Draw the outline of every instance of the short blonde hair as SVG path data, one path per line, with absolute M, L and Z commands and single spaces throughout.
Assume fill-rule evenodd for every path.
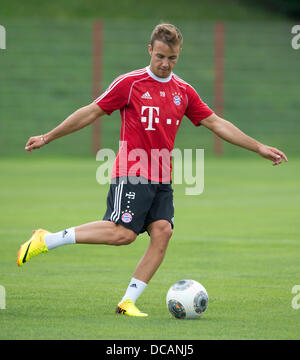
M 152 47 L 153 47 L 155 40 L 161 41 L 171 47 L 178 45 L 182 45 L 183 39 L 182 35 L 178 28 L 175 26 L 171 24 L 165 23 L 161 23 L 156 26 L 153 31 L 151 35 L 150 43 Z

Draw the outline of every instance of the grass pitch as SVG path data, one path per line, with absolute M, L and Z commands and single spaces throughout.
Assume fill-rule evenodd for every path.
M 21 269 L 16 266 L 16 256 L 20 244 L 28 239 L 33 228 L 41 227 L 54 231 L 103 218 L 108 186 L 100 186 L 96 181 L 96 170 L 99 165 L 93 158 L 42 158 L 40 153 L 22 159 L 0 158 L 1 167 L 0 250 L 0 284 L 6 289 L 6 309 L 0 310 L 0 339 L 288 339 L 299 339 L 300 310 L 292 309 L 292 287 L 299 283 L 300 264 L 299 207 L 300 200 L 299 183 L 300 159 L 290 159 L 288 164 L 272 167 L 270 162 L 250 154 L 249 158 L 205 158 L 205 192 L 199 196 L 184 196 L 184 185 L 175 185 L 175 227 L 173 236 L 164 262 L 136 304 L 150 315 L 147 319 L 140 319 L 118 316 L 113 313 L 117 303 L 123 295 L 137 262 L 147 247 L 149 237 L 142 235 L 131 245 L 122 247 L 71 245 L 59 248 L 33 259 Z M 164 300 L 168 289 L 176 281 L 188 278 L 195 279 L 205 286 L 210 297 L 207 312 L 198 320 L 180 320 L 170 317 Z

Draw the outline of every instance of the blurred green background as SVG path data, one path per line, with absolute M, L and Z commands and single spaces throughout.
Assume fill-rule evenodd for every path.
M 299 134 L 300 52 L 291 48 L 291 29 L 296 21 L 286 15 L 292 10 L 268 5 L 259 5 L 254 2 L 233 0 L 171 1 L 86 1 L 55 1 L 42 3 L 33 0 L 25 2 L 12 1 L 1 4 L 0 22 L 7 30 L 7 49 L 0 52 L 0 155 L 25 156 L 24 145 L 29 137 L 49 131 L 74 111 L 92 101 L 93 53 L 92 30 L 95 19 L 100 19 L 103 25 L 102 86 L 103 92 L 113 79 L 121 74 L 149 64 L 147 46 L 152 29 L 160 21 L 174 22 L 181 30 L 184 37 L 183 53 L 174 72 L 193 85 L 206 103 L 214 109 L 214 82 L 215 74 L 214 51 L 214 26 L 221 20 L 225 26 L 224 96 L 224 117 L 235 124 L 248 134 L 263 142 L 280 148 L 290 156 L 299 154 Z M 42 153 L 52 155 L 93 156 L 91 149 L 91 126 L 79 132 L 57 141 L 42 149 Z M 186 118 L 178 133 L 175 146 L 204 148 L 206 156 L 212 155 L 212 134 L 204 128 L 196 129 Z M 117 111 L 110 117 L 103 117 L 101 138 L 102 147 L 118 148 L 120 117 Z M 224 154 L 232 156 L 247 156 L 248 152 L 224 143 Z

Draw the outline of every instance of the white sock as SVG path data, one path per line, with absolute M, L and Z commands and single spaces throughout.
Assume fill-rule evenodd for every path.
M 75 228 L 73 227 L 56 233 L 50 234 L 46 234 L 45 237 L 45 242 L 48 249 L 49 250 L 50 250 L 59 246 L 70 244 L 74 244 L 76 243 L 75 236 Z
M 136 279 L 133 277 L 130 282 L 126 292 L 124 296 L 121 301 L 122 302 L 125 300 L 129 299 L 133 301 L 135 303 L 137 299 L 142 293 L 146 287 L 147 285 L 148 284 L 143 282 L 143 281 Z

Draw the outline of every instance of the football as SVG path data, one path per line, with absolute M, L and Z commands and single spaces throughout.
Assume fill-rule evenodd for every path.
M 172 285 L 168 291 L 166 298 L 166 303 L 169 311 L 175 318 L 184 319 L 196 319 L 200 317 L 206 310 L 208 305 L 208 295 L 206 290 L 203 285 L 198 282 L 194 280 L 182 280 Z

